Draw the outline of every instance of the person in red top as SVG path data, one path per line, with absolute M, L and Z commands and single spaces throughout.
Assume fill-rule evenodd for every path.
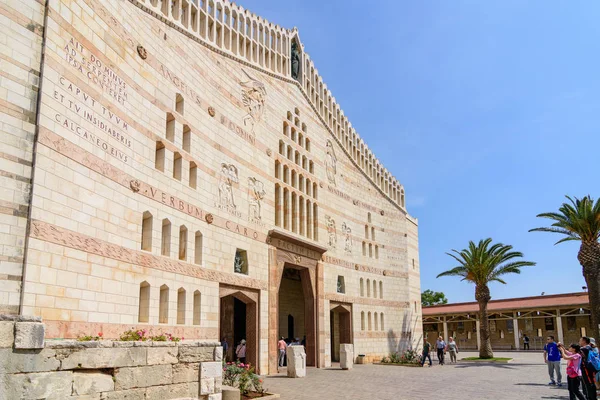
M 560 351 L 563 358 L 568 361 L 567 370 L 567 377 L 570 400 L 586 400 L 580 389 L 582 372 L 581 374 L 581 361 L 580 346 L 577 344 L 571 344 L 568 352 L 562 343 L 558 343 L 558 348 Z
M 283 367 L 285 359 L 287 344 L 282 336 L 278 342 L 279 357 L 278 358 L 278 367 Z

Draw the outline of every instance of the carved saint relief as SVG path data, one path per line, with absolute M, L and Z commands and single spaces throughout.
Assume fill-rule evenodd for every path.
M 325 216 L 326 219 L 326 223 L 328 235 L 328 245 L 333 248 L 337 248 L 337 236 L 336 231 L 335 220 L 328 215 Z
M 219 201 L 222 206 L 230 207 L 234 209 L 236 208 L 233 193 L 233 183 L 238 183 L 238 170 L 233 164 L 221 163 L 221 171 L 219 185 Z
M 345 244 L 344 245 L 344 249 L 346 253 L 351 254 L 352 252 L 352 245 L 351 228 L 344 222 L 342 225 L 342 231 L 344 235 Z
M 332 142 L 329 140 L 327 140 L 326 147 L 326 171 L 329 183 L 336 186 L 335 175 L 336 177 L 336 169 L 337 159 L 334 151 Z
M 266 193 L 264 189 L 264 184 L 260 181 L 253 177 L 248 177 L 248 188 L 249 214 L 250 218 L 257 220 L 261 220 L 261 203 Z
M 265 103 L 267 95 L 265 85 L 251 76 L 244 70 L 241 71 L 248 77 L 248 80 L 240 83 L 242 87 L 242 101 L 245 108 L 248 113 L 243 117 L 244 125 L 246 126 L 250 125 L 251 129 L 253 133 L 255 125 L 265 119 Z

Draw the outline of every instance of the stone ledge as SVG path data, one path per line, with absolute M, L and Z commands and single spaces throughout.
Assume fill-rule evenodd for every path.
M 12 315 L 0 314 L 0 321 L 24 322 L 42 322 L 42 318 L 37 316 Z

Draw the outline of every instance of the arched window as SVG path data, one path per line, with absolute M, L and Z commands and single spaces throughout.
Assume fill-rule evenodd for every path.
M 373 256 L 373 246 L 370 242 L 368 246 L 369 248 L 369 257 L 372 258 Z
M 369 239 L 369 229 L 367 225 L 365 225 L 365 239 Z
M 145 281 L 140 284 L 139 297 L 139 303 L 138 322 L 145 323 L 149 322 L 150 293 L 150 286 L 148 282 Z
M 372 329 L 372 317 L 371 312 L 368 312 L 368 330 L 371 331 Z
M 377 244 L 375 247 L 375 258 L 378 259 L 379 257 L 379 248 Z
M 178 179 L 176 180 L 181 180 L 182 174 L 182 157 L 180 153 L 175 151 L 174 155 L 173 166 L 173 178 Z
M 371 293 L 370 289 L 371 283 L 370 279 L 367 279 L 366 283 L 367 289 L 367 297 L 371 297 Z
M 177 112 L 182 115 L 184 114 L 184 99 L 182 95 L 178 93 L 176 96 L 176 103 L 175 107 L 176 111 Z
M 367 249 L 366 244 L 367 243 L 363 241 L 362 244 L 362 250 L 363 256 L 366 256 L 367 254 L 366 247 Z
M 384 324 L 384 315 L 382 312 L 380 315 L 380 327 L 382 331 L 385 329 Z
M 155 168 L 160 171 L 164 172 L 165 156 L 165 147 L 163 143 L 159 141 L 156 143 L 155 158 Z
M 186 227 L 183 225 L 180 226 L 179 237 L 179 260 L 187 261 L 187 240 L 188 234 L 187 236 L 188 231 Z
M 371 217 L 371 213 L 369 211 L 368 214 L 368 223 L 371 223 L 372 221 Z
M 374 314 L 374 330 L 377 331 L 379 330 L 379 327 L 378 314 L 376 311 Z
M 202 263 L 203 241 L 203 236 L 201 232 L 196 230 L 195 237 L 194 256 L 194 260 L 195 264 L 201 265 Z
M 345 286 L 344 277 L 340 275 L 337 279 L 337 287 L 336 289 L 337 293 L 340 293 L 344 294 L 345 292 Z
M 379 294 L 381 299 L 383 299 L 383 284 L 381 280 L 379 283 Z
M 365 329 L 365 315 L 364 311 L 361 311 L 361 330 L 364 331 Z
M 318 224 L 319 220 L 318 211 L 318 206 L 315 202 L 315 204 L 313 204 L 313 238 L 316 242 L 318 239 Z
M 196 290 L 194 293 L 193 302 L 193 324 L 196 325 L 200 325 L 201 323 L 201 295 L 200 291 Z
M 164 324 L 168 323 L 169 303 L 169 287 L 163 284 L 160 288 L 159 305 L 159 323 L 164 323 Z
M 189 153 L 191 152 L 191 131 L 189 126 L 184 124 L 183 129 L 183 141 L 182 145 L 184 150 Z
M 152 251 L 152 235 L 153 217 L 151 213 L 147 211 L 143 212 L 142 230 L 141 249 L 147 251 Z
M 376 240 L 375 233 L 375 228 L 373 227 L 371 227 L 371 240 Z
M 198 188 L 197 187 L 197 167 L 196 163 L 192 161 L 191 163 L 190 161 L 189 176 L 189 186 L 194 189 Z
M 177 305 L 177 324 L 185 324 L 186 304 L 186 290 L 183 288 L 179 288 L 178 292 Z
M 166 256 L 170 256 L 171 234 L 171 224 L 169 220 L 167 219 L 163 219 L 162 226 L 162 230 L 161 251 L 161 255 Z
M 174 116 L 170 113 L 167 113 L 166 120 L 166 139 L 172 142 L 176 141 L 175 140 L 175 120 Z
M 376 298 L 377 298 L 377 281 L 375 280 L 373 280 L 373 297 Z
M 363 297 L 364 297 L 364 282 L 363 278 L 360 278 L 360 296 Z

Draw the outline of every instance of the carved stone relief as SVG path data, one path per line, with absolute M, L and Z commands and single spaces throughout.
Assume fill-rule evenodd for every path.
M 260 181 L 253 177 L 248 177 L 248 192 L 249 214 L 250 218 L 257 220 L 261 220 L 261 204 L 266 192 L 264 189 L 264 184 Z
M 328 245 L 333 248 L 337 248 L 337 236 L 336 231 L 335 220 L 331 217 L 328 215 L 325 216 L 328 235 Z
M 244 70 L 241 71 L 247 76 L 248 80 L 240 83 L 242 87 L 242 101 L 247 112 L 243 119 L 245 126 L 251 125 L 251 132 L 254 132 L 255 125 L 265 119 L 265 103 L 267 95 L 265 85 L 254 78 Z
M 342 225 L 342 232 L 344 235 L 345 244 L 344 245 L 344 249 L 346 253 L 351 254 L 352 252 L 352 245 L 351 228 L 344 222 Z
M 337 168 L 336 169 L 337 163 L 337 159 L 334 151 L 332 142 L 329 140 L 327 140 L 326 147 L 326 170 L 329 183 L 333 185 L 336 185 L 335 177 Z
M 219 201 L 220 205 L 234 209 L 236 208 L 233 192 L 233 183 L 238 183 L 238 172 L 237 168 L 233 164 L 221 163 L 221 170 L 219 186 Z

